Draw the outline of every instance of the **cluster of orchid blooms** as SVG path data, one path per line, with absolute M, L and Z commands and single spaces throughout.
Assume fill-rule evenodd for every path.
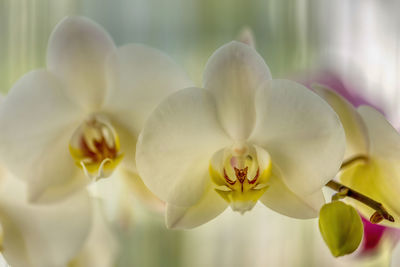
M 359 213 L 377 223 L 398 228 L 400 220 L 400 136 L 380 112 L 369 106 L 355 107 L 336 92 L 322 85 L 313 86 L 312 90 L 290 80 L 272 79 L 268 66 L 250 42 L 230 42 L 213 53 L 205 67 L 202 86 L 196 86 L 170 58 L 158 50 L 142 45 L 132 44 L 116 47 L 108 34 L 99 26 L 86 18 L 68 17 L 57 25 L 49 40 L 46 69 L 31 71 L 18 80 L 0 103 L 0 157 L 3 171 L 0 177 L 0 188 L 4 195 L 0 197 L 0 219 L 3 235 L 3 253 L 13 266 L 24 266 L 33 261 L 34 245 L 25 242 L 23 224 L 13 224 L 17 216 L 13 209 L 25 201 L 50 210 L 49 203 L 67 206 L 61 217 L 69 224 L 68 234 L 59 233 L 56 249 L 63 250 L 62 255 L 51 260 L 49 266 L 62 266 L 62 262 L 73 258 L 86 238 L 93 212 L 86 187 L 101 178 L 114 179 L 113 175 L 119 168 L 128 177 L 139 176 L 147 187 L 166 204 L 165 218 L 167 227 L 184 229 L 196 227 L 213 219 L 228 207 L 243 214 L 251 210 L 258 201 L 278 213 L 295 218 L 305 219 L 318 217 L 321 234 L 333 255 L 340 256 L 351 253 L 359 246 L 364 231 Z M 322 188 L 326 186 L 338 191 L 327 205 Z M 14 256 L 21 242 L 28 252 L 24 258 Z M 55 217 L 45 222 L 42 215 L 37 223 L 48 225 L 57 221 L 62 230 L 63 225 Z M 6 191 L 19 186 L 21 194 L 7 197 Z M 31 210 L 30 220 L 35 220 L 35 210 Z

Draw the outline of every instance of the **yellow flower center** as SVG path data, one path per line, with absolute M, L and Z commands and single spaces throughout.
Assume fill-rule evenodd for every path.
M 228 202 L 233 210 L 243 213 L 252 209 L 262 195 L 264 194 L 268 187 L 267 182 L 271 174 L 271 161 L 268 153 L 261 148 L 253 146 L 241 145 L 239 147 L 236 145 L 231 148 L 226 148 L 215 153 L 211 161 L 209 170 L 212 181 L 216 184 L 216 192 L 224 199 Z
M 83 169 L 84 173 L 90 178 L 96 180 L 107 177 L 110 175 L 122 159 L 123 155 L 120 151 L 120 144 L 118 135 L 112 126 L 103 118 L 99 116 L 93 116 L 83 123 L 74 133 L 70 141 L 70 152 L 77 166 Z

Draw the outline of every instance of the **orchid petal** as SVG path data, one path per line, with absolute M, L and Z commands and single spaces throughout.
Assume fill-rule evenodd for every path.
M 131 173 L 122 168 L 118 168 L 109 179 L 103 179 L 98 182 L 91 185 L 90 188 L 92 195 L 102 200 L 102 212 L 109 222 L 115 227 L 121 229 L 128 230 L 135 224 L 133 223 L 136 218 L 136 212 L 135 208 L 132 204 L 133 199 L 137 199 L 139 193 L 139 198 L 143 195 L 147 193 L 151 194 L 149 190 L 135 173 Z M 142 187 L 135 191 L 130 183 L 132 179 L 137 179 L 142 183 Z M 141 189 L 146 191 L 138 191 Z M 149 204 L 148 202 L 143 204 Z
M 391 222 L 383 220 L 380 224 L 392 227 L 400 227 L 400 207 L 398 199 L 398 195 L 400 191 L 400 173 L 399 160 L 387 159 L 380 159 L 370 158 L 368 162 L 360 162 L 350 168 L 346 168 L 340 175 L 340 179 L 342 183 L 382 204 L 387 211 L 394 217 L 395 222 Z M 375 211 L 375 210 L 353 199 L 347 199 L 368 219 Z
M 369 140 L 367 130 L 365 125 L 360 115 L 350 102 L 331 89 L 326 87 L 322 85 L 314 85 L 313 90 L 327 102 L 334 110 L 338 115 L 343 126 L 345 132 L 346 138 L 346 145 L 345 160 L 355 156 L 360 155 L 367 155 L 369 148 Z
M 58 24 L 50 36 L 47 53 L 47 63 L 48 69 L 60 77 L 62 81 L 66 84 L 65 90 L 67 95 L 74 101 L 89 110 L 99 108 L 103 103 L 107 88 L 105 70 L 105 65 L 107 57 L 115 48 L 114 44 L 110 36 L 100 26 L 88 19 L 81 17 L 67 17 Z
M 384 116 L 373 108 L 368 106 L 361 106 L 357 109 L 360 114 L 367 128 L 370 139 L 371 147 L 371 154 L 378 157 L 391 158 L 396 159 L 400 159 L 400 134 L 393 127 L 385 118 Z
M 203 80 L 204 88 L 209 89 L 215 96 L 220 121 L 224 128 L 231 137 L 236 140 L 246 140 L 253 130 L 255 122 L 255 109 L 254 104 L 256 91 L 260 85 L 271 78 L 270 70 L 262 58 L 256 51 L 256 50 L 245 44 L 237 42 L 231 42 L 217 50 L 210 58 L 206 66 Z
M 93 221 L 90 233 L 83 247 L 77 256 L 69 263 L 68 267 L 105 267 L 114 266 L 118 250 L 118 244 L 115 236 L 112 231 L 111 227 L 106 220 L 105 216 L 103 213 L 102 201 L 97 199 L 94 201 L 94 210 Z
M 290 217 L 301 219 L 305 219 L 314 218 L 318 217 L 319 210 L 325 202 L 322 190 L 316 192 L 306 196 L 300 196 L 296 194 L 288 188 L 282 180 L 281 174 L 279 172 L 276 166 L 273 166 L 272 173 L 271 177 L 267 184 L 268 188 L 260 199 L 261 202 L 268 207 L 277 212 Z
M 91 223 L 91 205 L 89 196 L 87 191 L 80 191 L 72 195 L 68 198 L 56 204 L 48 205 L 34 205 L 26 202 L 26 195 L 24 183 L 8 175 L 0 185 L 0 222 L 4 231 L 3 253 L 8 263 L 13 266 L 44 267 L 66 266 L 70 259 L 81 249 L 88 235 Z
M 121 175 L 122 185 L 127 195 L 134 194 L 136 200 L 137 199 L 149 209 L 158 212 L 164 212 L 166 204 L 150 191 L 141 178 L 138 174 L 126 170 L 121 172 L 124 173 Z
M 120 143 L 120 151 L 123 156 L 122 160 L 121 165 L 129 171 L 137 174 L 135 155 L 136 151 L 136 146 L 138 135 L 138 133 L 132 131 L 119 121 L 125 120 L 120 117 L 118 118 L 113 116 L 109 116 L 112 124 L 118 134 Z
M 217 119 L 215 103 L 211 94 L 204 89 L 194 88 L 188 88 L 175 93 L 162 102 L 149 117 L 139 138 L 137 146 L 136 160 L 139 173 L 146 185 L 161 199 L 173 205 L 184 207 L 188 207 L 198 202 L 205 190 L 209 178 L 208 167 L 212 154 L 231 142 L 224 132 Z
M 289 189 L 298 195 L 305 196 L 319 191 L 330 179 L 334 178 L 342 162 L 345 146 L 345 136 L 339 118 L 327 103 L 310 90 L 294 82 L 283 80 L 273 80 L 259 90 L 256 99 L 257 120 L 255 129 L 250 141 L 264 148 L 271 156 L 272 162 L 278 166 L 282 173 L 282 180 Z
M 107 62 L 108 80 L 109 93 L 106 100 L 105 109 L 110 115 L 112 122 L 120 136 L 121 140 L 121 148 L 125 156 L 124 164 L 129 167 L 130 171 L 136 171 L 135 162 L 135 153 L 137 137 L 143 127 L 145 121 L 155 107 L 167 96 L 174 91 L 188 87 L 192 85 L 192 83 L 181 69 L 167 56 L 158 50 L 141 45 L 131 44 L 119 48 L 111 55 Z
M 358 110 L 366 125 L 370 139 L 370 159 L 366 162 L 361 162 L 356 165 L 345 169 L 341 174 L 340 178 L 343 183 L 377 201 L 383 204 L 384 208 L 394 217 L 395 223 L 384 221 L 381 223 L 388 226 L 394 226 L 399 227 L 400 217 L 400 206 L 397 200 L 400 189 L 400 155 L 398 149 L 400 149 L 400 135 L 380 113 L 371 107 L 361 106 Z M 369 217 L 374 213 L 374 210 L 360 203 L 353 202 L 364 216 Z
M 213 219 L 221 213 L 228 207 L 228 203 L 216 193 L 213 187 L 210 184 L 208 188 L 204 194 L 198 202 L 194 205 L 190 207 L 181 207 L 175 206 L 171 204 L 167 204 L 166 217 L 166 224 L 168 228 L 181 229 L 188 229 L 196 227 L 201 225 Z
M 110 111 L 123 124 L 132 132 L 136 135 L 138 135 L 151 111 L 163 100 L 170 94 L 178 90 L 193 86 L 193 84 L 181 68 L 173 62 L 171 58 L 157 50 L 143 45 L 134 44 L 130 44 L 119 48 L 112 54 L 107 62 L 107 68 L 109 85 L 109 92 L 105 106 L 105 109 Z
M 50 73 L 46 71 L 33 71 L 22 77 L 13 87 L 0 107 L 0 154 L 2 160 L 17 177 L 28 181 L 31 200 L 38 200 L 46 190 L 49 195 L 45 198 L 49 200 L 54 197 L 63 197 L 53 193 L 60 190 L 65 195 L 80 186 L 85 181 L 77 177 L 79 168 L 75 166 L 68 150 L 69 139 L 81 119 L 80 114 L 80 109 L 66 97 L 58 80 Z

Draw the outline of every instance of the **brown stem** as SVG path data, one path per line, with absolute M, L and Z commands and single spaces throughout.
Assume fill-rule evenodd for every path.
M 338 194 L 342 197 L 349 197 L 354 199 L 370 207 L 375 210 L 375 213 L 371 216 L 370 221 L 373 223 L 378 223 L 384 219 L 393 222 L 395 221 L 393 217 L 386 210 L 381 203 L 378 202 L 352 189 L 336 181 L 332 180 L 325 185 L 328 187 L 338 192 Z

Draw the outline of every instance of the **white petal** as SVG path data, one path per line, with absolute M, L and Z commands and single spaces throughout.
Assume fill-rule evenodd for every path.
M 136 157 L 137 167 L 144 182 L 155 194 L 163 200 L 174 205 L 187 207 L 196 203 L 202 195 L 210 178 L 208 173 L 209 161 L 213 153 L 230 143 L 228 138 L 222 129 L 216 117 L 216 110 L 214 101 L 211 94 L 204 89 L 194 88 L 188 88 L 180 91 L 170 96 L 158 106 L 147 121 L 138 141 Z
M 255 121 L 255 112 L 254 99 L 256 91 L 260 85 L 271 78 L 270 70 L 262 58 L 256 51 L 256 50 L 245 44 L 237 42 L 232 42 L 218 49 L 210 58 L 206 66 L 203 80 L 204 88 L 209 89 L 215 96 L 217 104 L 219 118 L 223 126 L 230 136 L 237 140 L 246 140 L 253 130 Z
M 339 118 L 329 105 L 314 93 L 301 85 L 290 81 L 282 80 L 273 80 L 265 87 L 259 90 L 256 97 L 257 118 L 256 127 L 250 141 L 264 148 L 271 156 L 272 162 L 278 166 L 282 173 L 282 179 L 289 189 L 299 195 L 308 195 L 321 189 L 330 179 L 334 178 L 342 162 L 345 148 L 345 136 Z
M 181 229 L 188 229 L 196 227 L 201 225 L 213 219 L 221 213 L 228 207 L 228 203 L 219 196 L 215 191 L 211 183 L 198 203 L 190 207 L 181 207 L 175 206 L 171 204 L 167 204 L 166 217 L 166 224 L 168 228 Z
M 93 204 L 94 204 L 94 211 L 93 222 L 90 233 L 82 249 L 79 253 L 78 256 L 73 259 L 69 266 L 70 267 L 109 267 L 114 266 L 117 259 L 118 245 L 116 237 L 112 231 L 111 227 L 106 220 L 103 213 L 102 200 L 95 200 Z
M 398 197 L 400 190 L 400 135 L 386 119 L 383 115 L 371 107 L 367 106 L 360 106 L 358 110 L 367 127 L 370 139 L 371 149 L 371 161 L 363 167 L 359 167 L 359 173 L 356 172 L 353 177 L 350 175 L 342 175 L 342 179 L 356 189 L 384 205 L 384 206 L 395 219 L 395 223 L 384 221 L 381 223 L 390 226 L 400 227 L 400 207 Z M 366 216 L 372 215 L 373 210 L 363 205 L 358 205 L 359 210 Z
M 143 181 L 137 173 L 133 173 L 129 171 L 122 171 L 122 175 L 120 176 L 121 183 L 125 191 L 125 194 L 130 196 L 133 194 L 135 198 L 139 200 L 141 204 L 144 204 L 146 208 L 155 211 L 159 213 L 163 213 L 165 209 L 166 204 L 153 194 L 143 182 Z M 127 204 L 130 206 L 132 204 Z
M 145 121 L 152 111 L 166 96 L 175 91 L 181 89 L 191 86 L 192 84 L 183 71 L 168 56 L 157 50 L 142 45 L 130 44 L 117 49 L 110 57 L 107 64 L 109 87 L 109 94 L 106 101 L 105 108 L 109 114 L 113 125 L 116 129 L 121 139 L 121 152 L 125 154 L 124 161 L 124 165 L 128 167 L 130 171 L 136 172 L 135 159 L 136 141 Z
M 67 133 L 53 137 L 49 137 L 50 140 L 45 145 L 42 150 L 37 156 L 27 155 L 30 156 L 28 164 L 23 166 L 24 175 L 28 177 L 28 195 L 30 201 L 38 203 L 44 203 L 57 201 L 67 196 L 77 190 L 86 186 L 90 181 L 84 174 L 83 170 L 77 166 L 75 164 L 68 149 L 69 142 L 72 131 L 67 131 Z
M 313 90 L 327 102 L 334 110 L 338 115 L 340 119 L 344 129 L 346 137 L 346 146 L 345 159 L 348 159 L 357 155 L 367 155 L 369 151 L 369 142 L 367 130 L 365 125 L 360 115 L 354 107 L 347 100 L 331 89 L 326 87 L 322 85 L 314 85 Z
M 367 127 L 371 145 L 371 154 L 379 157 L 400 159 L 400 135 L 386 119 L 383 115 L 371 107 L 367 106 L 360 106 L 358 110 Z
M 0 153 L 0 157 L 4 162 L 17 177 L 28 181 L 35 196 L 31 195 L 31 198 L 37 198 L 48 189 L 62 189 L 64 194 L 75 188 L 81 181 L 74 179 L 78 170 L 69 154 L 68 145 L 69 139 L 72 135 L 74 128 L 78 125 L 81 118 L 80 109 L 66 97 L 57 79 L 47 71 L 34 71 L 23 76 L 10 91 L 7 97 L 0 107 Z
M 137 136 L 143 127 L 145 121 L 155 107 L 170 94 L 175 91 L 189 87 L 193 85 L 182 69 L 177 66 L 168 56 L 157 50 L 143 45 L 130 44 L 119 48 L 110 57 L 107 64 L 109 87 L 109 95 L 107 96 L 106 109 L 110 111 L 118 121 L 131 131 L 133 136 Z
M 381 224 L 393 227 L 400 227 L 400 207 L 398 197 L 400 190 L 400 138 L 399 134 L 381 114 L 373 108 L 366 106 L 360 106 L 358 110 L 367 127 L 370 140 L 371 159 L 366 163 L 357 165 L 351 168 L 345 169 L 341 176 L 341 181 L 345 184 L 356 190 L 381 203 L 395 219 L 394 223 L 384 220 Z M 375 211 L 361 203 L 353 202 L 361 213 L 368 218 Z
M 20 181 L 12 177 L 7 177 L 5 181 L 1 184 L 0 195 L 0 221 L 4 231 L 3 253 L 7 261 L 11 266 L 20 267 L 51 267 L 66 266 L 70 259 L 80 250 L 88 235 L 91 223 L 91 204 L 87 191 L 81 191 L 72 195 L 68 198 L 56 204 L 50 205 L 34 205 L 26 202 L 25 185 Z
M 302 219 L 306 219 L 318 217 L 320 207 L 325 203 L 325 200 L 321 189 L 316 192 L 306 196 L 301 196 L 297 195 L 286 186 L 282 180 L 279 172 L 276 167 L 273 167 L 272 174 L 268 183 L 269 186 L 267 190 L 260 199 L 261 202 L 268 207 L 277 212 L 290 217 Z
M 51 35 L 49 41 L 47 55 L 47 65 L 50 71 L 58 75 L 67 86 L 66 91 L 71 98 L 82 106 L 91 109 L 99 108 L 103 103 L 106 92 L 106 78 L 105 65 L 107 57 L 115 48 L 113 41 L 103 28 L 90 20 L 82 17 L 67 17 L 58 24 Z
M 151 208 L 159 213 L 163 212 L 162 208 L 163 208 L 162 202 L 158 200 L 160 206 L 156 208 L 155 202 L 151 202 L 155 199 L 150 199 L 150 195 L 154 196 L 144 184 L 138 176 L 127 172 L 123 168 L 119 168 L 114 172 L 110 178 L 100 180 L 90 186 L 90 190 L 93 195 L 102 200 L 102 210 L 107 219 L 113 226 L 113 228 L 118 228 L 127 231 L 136 225 L 134 221 L 137 219 L 137 212 L 136 208 L 133 204 L 133 200 L 139 199 L 144 201 L 140 202 L 140 205 L 146 209 Z M 141 186 L 134 187 L 139 184 Z

